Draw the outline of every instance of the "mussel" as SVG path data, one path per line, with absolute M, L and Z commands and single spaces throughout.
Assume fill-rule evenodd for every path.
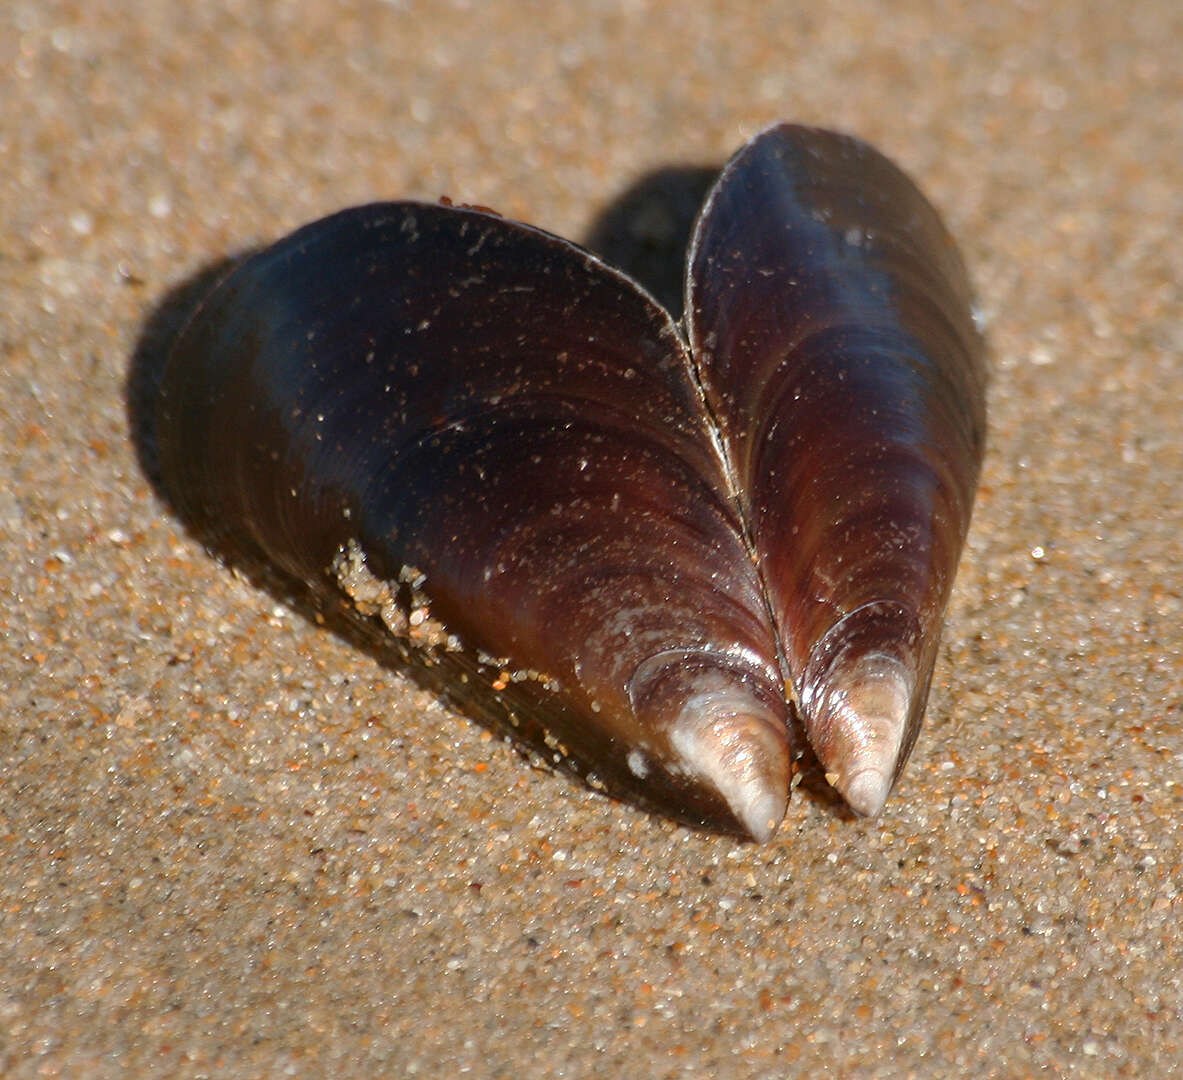
M 218 551 L 272 567 L 344 613 L 394 657 L 430 669 L 461 703 L 602 789 L 696 825 L 765 841 L 783 818 L 801 729 L 832 782 L 857 814 L 877 814 L 908 757 L 921 723 L 947 600 L 970 518 L 985 436 L 985 365 L 964 266 L 936 211 L 898 167 L 851 136 L 785 124 L 756 135 L 728 162 L 701 210 L 687 260 L 685 317 L 680 325 L 635 282 L 574 243 L 481 209 L 400 201 L 351 208 L 304 227 L 242 263 L 213 289 L 172 346 L 158 390 L 156 432 L 162 481 L 177 509 Z

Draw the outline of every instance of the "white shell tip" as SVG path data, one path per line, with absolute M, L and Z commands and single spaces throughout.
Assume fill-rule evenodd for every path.
M 903 665 L 889 657 L 878 654 L 863 659 L 847 676 L 843 683 L 831 688 L 828 699 L 830 707 L 825 741 L 814 746 L 826 767 L 826 779 L 842 796 L 852 811 L 861 816 L 874 817 L 880 813 L 891 790 L 903 747 L 911 706 L 912 680 Z
M 706 723 L 692 721 L 681 724 L 673 734 L 673 744 L 685 768 L 708 783 L 726 803 L 737 823 L 757 842 L 767 842 L 775 833 L 786 811 L 791 768 L 787 751 L 787 741 L 776 737 L 770 724 L 761 718 L 734 713 Z
M 860 816 L 875 817 L 881 812 L 891 788 L 891 776 L 879 770 L 870 768 L 861 770 L 844 782 L 840 780 L 834 785 L 842 795 L 850 809 Z

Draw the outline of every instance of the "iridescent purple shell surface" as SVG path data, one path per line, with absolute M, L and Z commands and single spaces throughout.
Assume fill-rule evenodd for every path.
M 481 210 L 404 201 L 351 208 L 301 229 L 239 265 L 205 300 L 171 349 L 159 390 L 156 433 L 162 481 L 182 516 L 218 546 L 298 579 L 396 657 L 442 675 L 455 699 L 600 788 L 695 825 L 767 840 L 785 814 L 798 732 L 803 731 L 830 780 L 857 813 L 877 814 L 911 751 L 924 712 L 943 616 L 972 510 L 985 433 L 985 364 L 962 260 L 936 212 L 899 168 L 861 141 L 826 131 L 782 124 L 754 137 L 726 165 L 700 212 L 687 262 L 685 315 L 680 325 L 635 282 L 574 243 Z

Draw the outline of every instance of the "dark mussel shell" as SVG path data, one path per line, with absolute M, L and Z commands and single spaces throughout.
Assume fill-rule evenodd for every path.
M 907 176 L 877 151 L 853 138 L 780 127 L 750 142 L 729 163 L 703 209 L 692 245 L 687 282 L 687 331 L 711 414 L 716 420 L 770 603 L 791 684 L 809 742 L 833 782 L 856 812 L 877 814 L 910 752 L 922 721 L 945 608 L 970 519 L 984 442 L 986 375 L 981 341 L 971 314 L 971 292 L 960 256 L 934 209 Z
M 789 793 L 793 707 L 833 781 L 858 812 L 876 813 L 910 750 L 923 712 L 941 621 L 968 522 L 983 444 L 984 372 L 963 267 L 935 212 L 902 173 L 862 142 L 785 124 L 754 138 L 726 167 L 699 219 L 688 268 L 686 333 L 633 281 L 570 242 L 480 210 L 404 202 L 357 207 L 305 227 L 245 262 L 215 289 L 174 344 L 160 385 L 156 431 L 163 482 L 181 513 L 219 548 L 303 581 L 323 604 L 337 606 L 396 657 L 429 666 L 462 702 L 598 786 L 695 824 L 764 839 L 777 828 Z

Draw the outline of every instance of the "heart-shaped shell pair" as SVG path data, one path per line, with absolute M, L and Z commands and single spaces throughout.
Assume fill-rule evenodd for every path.
M 700 213 L 687 263 L 685 318 L 680 326 L 636 283 L 573 243 L 481 210 L 408 202 L 355 207 L 305 227 L 246 261 L 216 287 L 174 344 L 159 390 L 157 433 L 163 482 L 181 513 L 222 551 L 262 561 L 308 584 L 322 603 L 337 605 L 402 659 L 427 665 L 464 705 L 497 721 L 591 783 L 692 823 L 766 840 L 778 826 L 789 794 L 795 714 L 831 781 L 858 813 L 878 813 L 912 747 L 923 715 L 942 619 L 971 512 L 983 445 L 985 371 L 963 264 L 936 212 L 902 171 L 862 141 L 785 124 L 756 136 L 727 164 Z

